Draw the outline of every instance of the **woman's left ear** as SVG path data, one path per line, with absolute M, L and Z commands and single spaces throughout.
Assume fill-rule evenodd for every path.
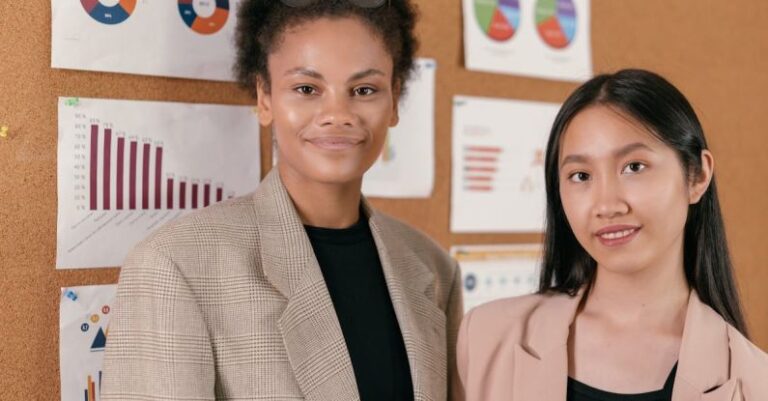
M 714 159 L 712 154 L 708 149 L 703 149 L 701 155 L 701 168 L 700 172 L 689 180 L 689 204 L 695 204 L 699 202 L 701 198 L 708 188 L 713 177 L 714 165 Z

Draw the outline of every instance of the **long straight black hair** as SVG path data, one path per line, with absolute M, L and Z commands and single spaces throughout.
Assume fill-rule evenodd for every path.
M 701 153 L 707 146 L 702 127 L 692 107 L 682 93 L 661 76 L 645 70 L 627 69 L 616 73 L 596 76 L 578 88 L 564 103 L 555 120 L 548 141 L 545 164 L 547 203 L 543 264 L 539 286 L 540 294 L 553 291 L 574 295 L 583 287 L 590 288 L 595 279 L 597 263 L 578 242 L 565 216 L 559 189 L 559 158 L 561 139 L 571 120 L 585 108 L 595 105 L 604 105 L 617 109 L 644 125 L 648 131 L 676 152 L 689 179 L 701 173 L 702 164 Z M 747 330 L 734 280 L 724 226 L 717 194 L 714 175 L 708 188 L 698 203 L 690 205 L 684 230 L 684 269 L 688 285 L 696 291 L 701 301 L 710 306 L 728 322 L 746 336 Z

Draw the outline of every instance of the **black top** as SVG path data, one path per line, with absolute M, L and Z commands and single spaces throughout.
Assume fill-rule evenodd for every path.
M 569 377 L 567 387 L 567 401 L 671 401 L 673 389 L 674 381 L 676 374 L 677 364 L 675 364 L 666 381 L 662 389 L 655 391 L 645 393 L 633 394 L 622 394 L 609 392 L 594 388 Z
M 361 211 L 361 220 L 352 227 L 345 229 L 330 229 L 304 226 L 308 235 L 321 269 L 342 330 L 353 367 L 361 401 L 412 401 L 414 397 L 409 365 L 403 339 L 389 294 L 376 246 L 367 221 Z

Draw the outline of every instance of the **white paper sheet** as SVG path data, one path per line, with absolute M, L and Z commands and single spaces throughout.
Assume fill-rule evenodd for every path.
M 541 257 L 541 244 L 515 244 L 513 245 L 476 245 L 456 246 L 451 248 L 451 255 L 458 261 L 462 275 L 464 307 L 465 312 L 478 305 L 498 299 L 523 295 L 535 292 L 538 288 Z
M 52 67 L 57 68 L 113 72 L 212 80 L 233 80 L 232 66 L 235 59 L 234 36 L 236 13 L 240 0 L 51 0 L 52 10 Z
M 546 141 L 553 121 L 559 108 L 558 104 L 537 102 L 456 96 L 454 100 L 453 118 L 451 232 L 538 232 L 543 230 L 546 197 L 545 193 L 543 164 Z
M 59 98 L 57 268 L 75 268 L 119 266 L 134 245 L 163 224 L 189 211 L 255 190 L 260 180 L 259 120 L 251 107 L 93 99 Z
M 62 288 L 60 299 L 60 335 L 59 339 L 61 394 L 61 401 L 97 401 L 101 399 L 100 393 L 103 356 L 108 334 L 108 327 L 116 292 L 116 285 L 100 285 Z
M 591 78 L 592 72 L 590 26 L 590 0 L 463 0 L 464 26 L 465 66 L 471 70 L 515 74 L 556 80 L 581 81 Z
M 427 198 L 432 194 L 434 179 L 434 118 L 436 61 L 429 59 L 419 59 L 417 62 L 418 68 L 408 86 L 408 92 L 400 107 L 400 120 L 398 125 L 390 130 L 382 155 L 366 174 L 363 184 L 363 193 L 370 197 L 401 198 Z

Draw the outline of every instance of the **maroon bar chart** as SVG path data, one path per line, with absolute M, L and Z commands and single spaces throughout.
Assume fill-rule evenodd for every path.
M 90 120 L 89 127 L 88 152 L 88 169 L 87 186 L 88 211 L 107 210 L 167 210 L 205 207 L 234 197 L 235 192 L 224 188 L 223 182 L 215 182 L 210 178 L 179 176 L 174 172 L 167 171 L 163 164 L 165 149 L 163 142 L 147 138 L 129 137 L 127 151 L 125 134 L 121 132 L 114 136 L 111 124 L 103 124 L 96 120 Z M 192 205 L 186 206 L 187 191 L 191 191 Z M 188 190 L 187 181 L 194 182 Z M 126 166 L 127 167 L 127 181 L 125 176 Z M 115 147 L 115 156 L 111 154 Z M 124 160 L 129 160 L 127 166 Z
M 194 210 L 210 207 L 255 190 L 260 180 L 259 122 L 250 107 L 90 99 L 61 99 L 59 103 L 58 191 L 59 195 L 57 268 L 71 268 L 119 266 L 133 245 L 166 223 Z

